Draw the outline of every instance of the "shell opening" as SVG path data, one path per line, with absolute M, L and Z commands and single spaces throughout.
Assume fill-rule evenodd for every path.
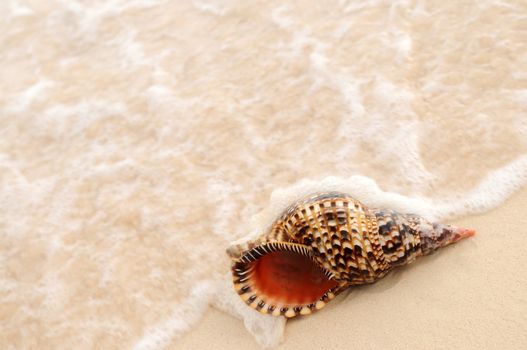
M 233 265 L 233 274 L 235 288 L 246 303 L 250 306 L 264 313 L 269 313 L 291 317 L 301 314 L 307 314 L 324 306 L 326 302 L 332 299 L 339 284 L 332 279 L 331 273 L 316 264 L 308 247 L 293 243 L 268 243 L 249 250 Z

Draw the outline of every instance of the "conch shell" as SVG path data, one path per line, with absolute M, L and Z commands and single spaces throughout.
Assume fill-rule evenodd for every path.
M 418 257 L 427 255 L 440 248 L 476 234 L 473 229 L 458 228 L 447 225 L 432 223 L 416 215 L 398 213 L 392 210 L 370 209 L 347 194 L 331 192 L 311 196 L 292 205 L 276 220 L 267 233 L 252 241 L 230 247 L 227 251 L 232 260 L 232 271 L 234 288 L 246 304 L 262 313 L 290 317 L 309 314 L 322 308 L 339 293 L 350 286 L 376 282 L 395 267 L 411 263 Z

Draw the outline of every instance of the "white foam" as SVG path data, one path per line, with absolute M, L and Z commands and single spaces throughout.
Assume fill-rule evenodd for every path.
M 145 54 L 143 45 L 136 40 L 137 32 L 131 30 L 124 33 L 115 39 L 114 41 L 119 48 L 121 60 L 124 68 L 128 68 L 133 67 L 146 65 L 147 66 L 153 64 L 153 59 Z
M 527 183 L 527 156 L 524 156 L 501 168 L 489 174 L 473 189 L 467 193 L 437 200 L 433 200 L 422 196 L 407 196 L 381 189 L 373 179 L 360 175 L 354 175 L 347 178 L 329 177 L 318 180 L 303 180 L 289 187 L 277 189 L 272 193 L 268 209 L 257 215 L 253 223 L 255 231 L 261 230 L 263 226 L 268 225 L 286 208 L 293 202 L 310 194 L 327 191 L 340 191 L 351 195 L 371 208 L 391 208 L 402 212 L 418 214 L 430 220 L 448 220 L 470 214 L 482 213 L 498 206 L 516 191 Z
M 214 289 L 209 281 L 202 281 L 195 284 L 191 289 L 189 297 L 175 307 L 172 312 L 171 316 L 150 328 L 146 331 L 133 348 L 135 350 L 155 350 L 165 348 L 174 338 L 190 329 L 192 325 L 196 323 L 201 317 L 205 311 L 211 298 Z
M 9 13 L 9 17 L 13 18 L 30 16 L 34 14 L 34 12 L 30 7 L 13 0 L 8 1 Z
M 102 20 L 111 16 L 116 16 L 127 10 L 136 9 L 146 9 L 157 5 L 163 2 L 165 0 L 120 0 L 108 2 L 103 2 L 98 4 L 86 3 L 79 1 L 69 1 L 60 0 L 61 4 L 69 11 L 77 25 L 80 34 L 84 34 L 91 35 L 95 34 Z
M 246 328 L 255 338 L 258 343 L 263 347 L 268 348 L 276 346 L 282 341 L 286 322 L 286 319 L 282 317 L 273 317 L 261 314 L 248 307 L 235 292 L 232 287 L 232 275 L 229 273 L 217 282 L 217 292 L 215 293 L 214 306 L 240 319 L 242 319 Z
M 54 83 L 46 79 L 41 79 L 30 86 L 24 91 L 14 96 L 8 105 L 7 104 L 6 110 L 10 112 L 21 112 L 28 109 L 35 101 L 43 101 L 46 97 L 46 91 L 54 85 Z
M 219 3 L 201 1 L 197 0 L 193 0 L 192 3 L 193 6 L 200 11 L 207 13 L 210 13 L 217 16 L 222 16 L 226 13 L 226 9 L 221 7 Z

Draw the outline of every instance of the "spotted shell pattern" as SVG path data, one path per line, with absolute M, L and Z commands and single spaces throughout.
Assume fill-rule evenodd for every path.
M 292 205 L 274 222 L 269 231 L 255 241 L 229 248 L 228 253 L 233 261 L 232 268 L 234 287 L 237 292 L 248 305 L 263 313 L 290 317 L 309 314 L 314 311 L 321 308 L 337 294 L 350 286 L 374 282 L 385 276 L 394 267 L 410 263 L 420 256 L 428 254 L 441 247 L 473 234 L 473 230 L 456 228 L 446 225 L 431 223 L 416 215 L 398 213 L 392 210 L 369 209 L 362 203 L 343 193 L 331 192 L 310 196 Z M 266 254 L 277 251 L 291 251 L 309 257 L 336 286 L 328 290 L 320 299 L 304 305 L 279 305 L 275 302 L 268 303 L 265 296 L 261 296 L 251 283 L 253 263 Z

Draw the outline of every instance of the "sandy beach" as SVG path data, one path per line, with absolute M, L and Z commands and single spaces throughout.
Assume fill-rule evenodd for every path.
M 290 349 L 318 348 L 323 349 L 347 349 L 351 348 L 374 349 L 450 349 L 454 348 L 473 349 L 519 349 L 527 346 L 527 317 L 527 277 L 520 267 L 527 263 L 527 257 L 517 247 L 523 244 L 522 234 L 514 235 L 509 232 L 523 232 L 527 221 L 522 213 L 527 206 L 527 190 L 523 189 L 501 207 L 486 214 L 455 220 L 456 225 L 477 227 L 478 235 L 472 239 L 423 259 L 414 265 L 396 272 L 374 285 L 355 288 L 340 296 L 324 310 L 316 314 L 288 322 L 285 339 L 279 348 Z M 226 349 L 236 348 L 253 349 L 261 348 L 245 330 L 242 322 L 214 309 L 208 313 L 197 328 L 169 347 L 175 349 L 204 348 L 211 343 L 216 347 Z
M 354 288 L 339 297 L 320 312 L 310 316 L 288 321 L 284 341 L 277 349 L 495 349 L 521 349 L 527 347 L 527 277 L 522 266 L 527 265 L 527 255 L 519 248 L 524 244 L 527 220 L 524 214 L 527 204 L 527 188 L 512 197 L 501 207 L 484 214 L 467 217 L 454 221 L 457 225 L 478 228 L 477 236 L 416 262 L 389 275 L 374 285 Z M 261 348 L 245 330 L 241 321 L 216 310 L 211 310 L 196 328 L 181 339 L 171 344 L 170 349 L 185 349 L 214 347 L 221 349 L 257 349 Z
M 232 264 L 225 251 L 232 242 L 264 231 L 276 217 L 261 214 L 288 205 L 283 194 L 309 181 L 313 190 L 330 178 L 349 182 L 351 195 L 369 205 L 425 214 L 445 222 L 475 228 L 479 234 L 392 273 L 374 285 L 353 288 L 312 316 L 289 321 L 280 349 L 527 349 L 527 255 L 525 251 L 527 195 L 527 8 L 524 0 L 484 1 L 345 1 L 137 0 L 55 1 L 13 0 L 0 3 L 0 349 L 256 349 L 259 343 L 274 344 L 280 334 L 267 335 L 268 327 L 250 327 L 253 313 L 242 304 L 244 313 L 227 303 L 222 312 L 210 307 L 228 299 L 221 294 L 232 287 L 223 284 Z

